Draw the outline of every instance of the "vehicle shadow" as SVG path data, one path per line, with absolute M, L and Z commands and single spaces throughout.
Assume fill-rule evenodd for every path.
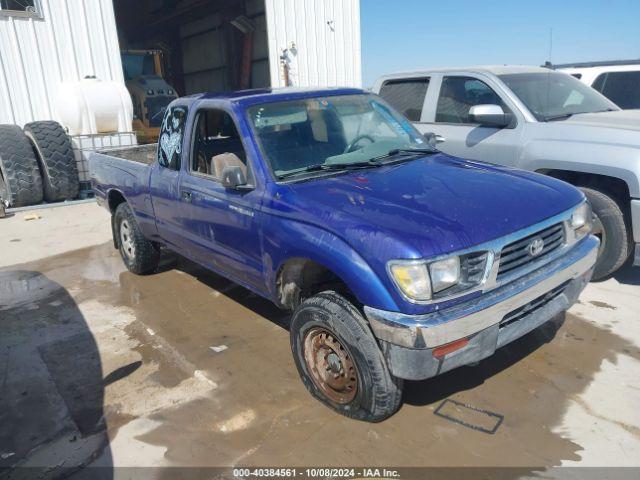
M 482 384 L 488 379 L 496 375 L 522 360 L 545 344 L 551 342 L 564 323 L 566 314 L 563 312 L 538 328 L 509 344 L 497 350 L 493 355 L 473 366 L 466 366 L 455 369 L 430 379 L 419 381 L 405 381 L 404 402 L 411 405 L 420 406 L 432 404 L 443 400 L 459 392 L 472 389 Z
M 133 365 L 122 371 L 117 370 L 103 379 L 100 355 L 95 339 L 80 309 L 66 289 L 39 272 L 24 270 L 1 270 L 0 275 L 0 414 L 0 477 L 9 479 L 20 478 L 60 478 L 73 474 L 99 456 L 103 467 L 92 473 L 91 478 L 113 479 L 112 461 L 103 408 L 105 380 L 108 384 L 138 368 Z
M 640 285 L 640 267 L 633 267 L 633 257 L 631 257 L 625 264 L 622 268 L 615 272 L 612 276 L 607 278 L 613 278 L 622 284 L 629 285 Z
M 479 126 L 472 129 L 468 134 L 465 140 L 465 145 L 468 147 L 473 147 L 492 136 L 501 131 L 501 129 Z
M 285 330 L 289 330 L 290 318 L 290 313 L 279 308 L 271 302 L 226 278 L 213 272 L 178 254 L 171 252 L 163 252 L 158 270 L 159 273 L 170 270 L 178 270 L 189 275 L 210 288 L 221 293 L 230 299 L 240 304 Z

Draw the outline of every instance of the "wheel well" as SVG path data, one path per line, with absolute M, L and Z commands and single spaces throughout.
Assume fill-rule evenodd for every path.
M 567 182 L 579 187 L 586 187 L 609 193 L 623 206 L 627 203 L 630 198 L 630 194 L 628 186 L 626 182 L 619 178 L 596 174 L 571 171 L 550 169 L 538 170 L 538 172 Z
M 119 191 L 115 190 L 111 190 L 108 195 L 108 203 L 110 211 L 114 213 L 117 207 L 122 203 L 126 202 L 125 198 Z
M 334 290 L 357 304 L 356 297 L 344 281 L 329 269 L 319 263 L 303 258 L 293 258 L 285 262 L 278 272 L 276 284 L 278 301 L 281 307 L 291 310 L 295 308 L 305 299 L 325 290 Z

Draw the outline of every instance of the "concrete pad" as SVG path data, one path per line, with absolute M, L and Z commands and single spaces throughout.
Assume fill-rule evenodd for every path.
M 0 267 L 27 262 L 103 243 L 111 236 L 109 213 L 104 209 L 100 208 L 94 203 L 85 203 L 60 207 L 45 208 L 29 211 L 21 211 L 9 214 L 6 218 L 0 218 Z M 25 220 L 31 215 L 36 215 L 37 219 Z
M 464 367 L 423 382 L 406 382 L 404 405 L 394 417 L 375 425 L 342 418 L 315 401 L 303 387 L 291 357 L 286 315 L 265 300 L 189 262 L 180 259 L 153 276 L 138 277 L 127 272 L 111 242 L 107 215 L 98 223 L 97 207 L 83 206 L 85 220 L 70 221 L 74 217 L 63 208 L 47 214 L 48 230 L 31 237 L 29 252 L 0 249 L 0 327 L 0 452 L 13 452 L 0 465 L 56 464 L 64 460 L 64 467 L 101 466 L 286 466 L 290 465 L 465 466 L 511 466 L 532 473 L 563 465 L 589 466 L 637 466 L 640 462 L 640 424 L 638 379 L 640 374 L 640 270 L 628 267 L 606 282 L 591 283 L 574 308 L 473 367 Z M 469 414 L 461 424 L 433 413 L 447 400 L 504 418 L 495 431 L 469 428 L 474 416 Z M 0 220 L 3 246 L 16 247 L 5 240 L 27 235 L 23 219 Z M 75 248 L 59 247 L 68 238 L 74 238 Z M 448 405 L 448 416 L 458 415 Z

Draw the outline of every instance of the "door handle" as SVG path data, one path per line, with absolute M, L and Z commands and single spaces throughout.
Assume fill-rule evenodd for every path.
M 192 193 L 189 191 L 182 191 L 181 193 L 181 197 L 182 201 L 190 203 L 192 199 Z
M 434 137 L 436 143 L 442 143 L 446 141 L 446 138 L 441 135 L 437 134 Z

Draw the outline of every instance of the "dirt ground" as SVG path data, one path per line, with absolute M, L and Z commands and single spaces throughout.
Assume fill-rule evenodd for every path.
M 577 306 L 474 367 L 464 367 L 424 382 L 407 382 L 403 406 L 395 416 L 379 424 L 358 423 L 335 414 L 310 397 L 299 379 L 291 356 L 286 314 L 246 290 L 187 261 L 167 257 L 159 274 L 139 278 L 127 272 L 111 242 L 108 214 L 91 204 L 36 211 L 41 218 L 27 221 L 23 212 L 0 221 L 0 466 L 48 466 L 44 478 L 55 478 L 62 470 L 85 465 L 105 467 L 103 471 L 122 466 L 515 466 L 537 471 L 556 466 L 638 466 L 640 462 L 640 268 L 625 267 L 615 278 L 589 285 Z M 10 478 L 21 478 L 17 469 Z

